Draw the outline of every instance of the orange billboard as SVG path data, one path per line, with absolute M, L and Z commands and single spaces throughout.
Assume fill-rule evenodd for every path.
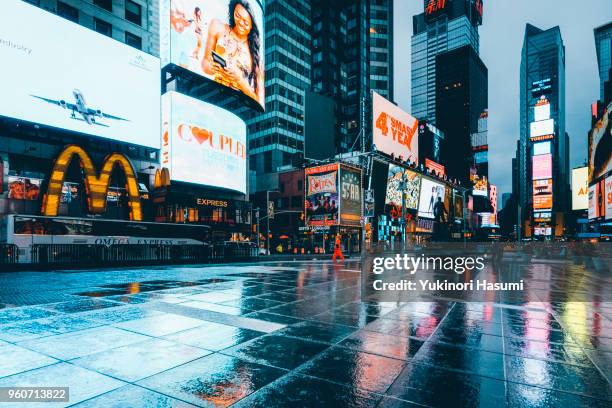
M 394 104 L 375 92 L 373 92 L 373 143 L 378 151 L 412 162 L 418 163 L 418 136 L 415 137 L 418 126 L 418 120 Z

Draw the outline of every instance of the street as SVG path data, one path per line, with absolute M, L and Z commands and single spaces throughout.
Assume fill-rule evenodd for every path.
M 185 406 L 296 407 L 414 407 L 418 406 L 527 407 L 546 406 L 609 407 L 612 402 L 612 302 L 550 302 L 474 303 L 455 301 L 361 303 L 360 298 L 361 264 L 355 257 L 341 265 L 321 260 L 230 265 L 140 268 L 112 270 L 0 273 L 0 386 L 46 386 L 69 387 L 70 402 L 53 404 L 17 403 L 13 406 L 146 407 Z M 537 285 L 539 276 L 550 283 L 551 296 L 568 272 L 580 273 L 581 265 L 539 259 L 523 266 L 530 286 Z

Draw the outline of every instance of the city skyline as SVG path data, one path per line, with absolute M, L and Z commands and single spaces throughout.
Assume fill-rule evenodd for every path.
M 500 194 L 511 191 L 512 179 L 511 163 L 519 136 L 519 84 L 521 51 L 525 27 L 528 22 L 545 30 L 559 24 L 566 48 L 567 86 L 567 101 L 566 106 L 567 128 L 570 138 L 570 168 L 582 165 L 587 156 L 587 134 L 591 124 L 589 105 L 599 99 L 599 83 L 593 29 L 612 20 L 612 12 L 604 0 L 590 0 L 586 8 L 583 3 L 568 2 L 562 9 L 554 0 L 545 0 L 532 4 L 525 0 L 519 0 L 511 4 L 506 2 L 485 2 L 483 24 L 480 28 L 480 54 L 489 71 L 489 161 L 491 165 L 489 171 L 491 182 L 499 187 Z M 395 29 L 396 34 L 395 51 L 395 101 L 404 109 L 411 111 L 410 76 L 410 38 L 412 34 L 412 16 L 423 12 L 421 1 L 410 2 L 395 0 Z M 577 14 L 582 14 L 581 20 L 586 23 L 576 24 Z M 508 55 L 500 58 L 500 54 Z

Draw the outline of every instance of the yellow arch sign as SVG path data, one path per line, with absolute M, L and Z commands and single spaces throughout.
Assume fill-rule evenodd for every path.
M 127 157 L 119 153 L 112 153 L 105 158 L 99 177 L 90 157 L 81 147 L 74 145 L 68 145 L 60 154 L 55 161 L 47 191 L 43 201 L 42 214 L 48 216 L 57 216 L 65 174 L 74 156 L 77 156 L 84 171 L 89 211 L 94 214 L 100 214 L 106 211 L 107 194 L 112 170 L 116 164 L 121 166 L 126 176 L 126 188 L 128 195 L 130 210 L 130 219 L 136 221 L 142 221 L 142 211 L 135 171 L 131 163 Z

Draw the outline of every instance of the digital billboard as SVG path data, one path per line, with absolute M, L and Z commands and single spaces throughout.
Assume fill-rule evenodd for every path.
M 443 203 L 445 199 L 445 188 L 444 184 L 436 182 L 426 177 L 422 177 L 420 194 L 418 214 L 421 217 L 434 219 L 434 204 L 440 199 Z M 446 211 L 449 211 L 448 207 Z
M 572 210 L 584 210 L 588 208 L 588 167 L 585 166 L 580 168 L 572 169 Z
M 415 210 L 418 209 L 418 205 L 420 189 L 421 177 L 418 173 L 411 171 L 395 165 L 389 165 L 389 171 L 387 183 L 385 204 L 401 208 L 402 204 L 402 190 L 401 186 L 402 178 L 403 175 L 406 183 L 404 187 L 405 199 L 404 204 L 406 208 Z
M 596 184 L 589 186 L 588 195 L 588 219 L 594 219 L 599 217 L 598 212 L 598 205 L 597 201 L 598 197 L 598 190 L 599 184 Z
M 551 152 L 551 144 L 550 140 L 545 142 L 541 142 L 535 143 L 533 145 L 533 156 L 537 155 L 550 154 Z
M 589 134 L 589 155 L 588 159 L 589 173 L 589 184 L 591 184 L 600 177 L 605 175 L 612 171 L 612 121 L 610 117 L 612 114 L 612 103 L 610 103 L 604 111 L 602 116 L 597 122 Z
M 171 180 L 227 189 L 246 194 L 247 166 L 246 127 L 245 122 L 235 115 L 214 105 L 174 92 L 168 92 L 162 96 L 163 118 L 161 160 L 162 167 L 169 168 Z
M 530 138 L 535 138 L 540 136 L 553 135 L 554 133 L 554 119 L 549 119 L 547 120 L 532 122 L 530 125 Z
M 264 40 L 265 36 L 262 3 L 258 0 L 162 0 L 160 7 L 160 51 L 163 65 L 174 64 L 240 93 L 257 102 L 263 110 L 265 106 L 265 51 Z
M 552 178 L 552 154 L 545 154 L 545 155 L 532 156 L 532 179 L 535 180 L 544 179 L 548 179 Z
M 160 62 L 157 58 L 34 6 L 18 0 L 6 0 L 3 4 L 0 21 L 0 76 L 4 78 L 0 103 L 0 115 L 39 124 L 129 143 L 155 148 L 159 148 L 160 110 Z
M 417 133 L 418 125 L 418 120 L 398 107 L 394 104 L 375 92 L 372 93 L 373 103 L 373 143 L 378 151 L 412 162 L 418 163 L 418 137 Z
M 346 225 L 357 226 L 361 225 L 362 205 L 361 170 L 343 165 L 341 165 L 340 170 L 340 225 Z
M 15 200 L 26 200 L 35 201 L 39 199 L 40 195 L 40 188 L 42 180 L 33 178 L 14 176 L 8 176 L 8 198 Z
M 605 218 L 608 219 L 612 219 L 612 175 L 608 176 L 605 180 L 604 192 L 603 194 L 605 198 Z
M 488 195 L 488 181 L 486 176 L 481 176 L 476 174 L 472 177 L 473 187 L 473 195 L 476 196 L 482 196 L 487 197 Z
M 534 119 L 536 122 L 550 119 L 551 109 L 549 101 L 543 96 L 538 101 L 534 107 Z
M 306 226 L 330 226 L 338 224 L 339 201 L 338 180 L 339 166 L 336 162 L 335 164 L 324 165 L 305 169 L 306 186 L 305 191 L 305 220 Z
M 456 192 L 454 194 L 454 217 L 458 219 L 463 219 L 464 217 L 463 210 L 464 212 L 464 199 L 463 197 L 460 193 Z

